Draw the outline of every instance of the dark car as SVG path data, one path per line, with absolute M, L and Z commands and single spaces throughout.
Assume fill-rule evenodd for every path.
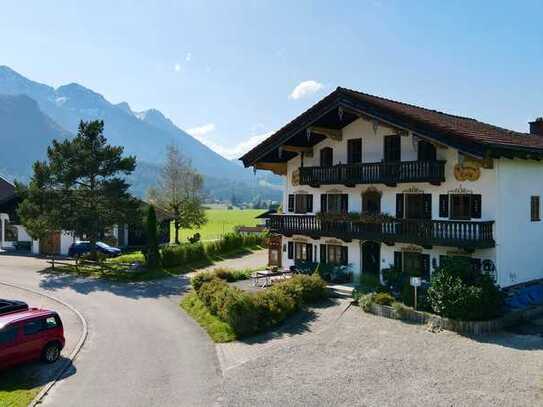
M 25 302 L 14 300 L 12 300 L 0 299 L 0 315 L 2 315 L 23 310 L 28 310 L 28 306 Z
M 72 244 L 69 249 L 68 254 L 71 257 L 79 257 L 85 254 L 90 253 L 91 249 L 91 244 L 87 241 L 80 241 Z M 113 257 L 117 256 L 121 254 L 121 250 L 117 248 L 110 246 L 105 243 L 101 242 L 97 242 L 96 245 L 97 252 L 101 253 L 109 257 Z
M 61 351 L 65 345 L 65 341 L 62 321 L 56 312 L 43 309 L 31 308 L 26 310 L 0 315 L 0 370 L 25 362 L 41 359 L 47 363 L 53 363 L 59 359 Z

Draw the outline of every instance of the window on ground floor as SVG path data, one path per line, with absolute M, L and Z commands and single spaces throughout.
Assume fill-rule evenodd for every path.
M 540 197 L 538 196 L 531 196 L 531 221 L 533 222 L 540 221 Z
M 320 258 L 321 262 L 331 264 L 344 265 L 348 265 L 348 250 L 347 246 L 335 245 L 321 245 L 321 254 Z
M 413 252 L 394 252 L 394 264 L 396 268 L 407 274 L 411 276 L 416 276 L 420 277 L 424 280 L 430 280 L 430 254 L 425 254 Z
M 312 248 L 312 244 L 308 243 L 298 242 L 288 242 L 288 258 L 297 261 L 313 261 L 313 257 L 312 255 L 313 251 Z

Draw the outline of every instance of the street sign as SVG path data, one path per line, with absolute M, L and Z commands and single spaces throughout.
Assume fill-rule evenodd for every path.
M 411 277 L 410 280 L 410 284 L 414 287 L 420 287 L 422 282 L 420 277 Z

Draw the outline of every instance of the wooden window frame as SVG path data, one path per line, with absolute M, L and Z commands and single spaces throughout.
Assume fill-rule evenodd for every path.
M 347 164 L 361 164 L 363 159 L 363 151 L 362 138 L 351 139 L 347 140 Z M 358 147 L 355 151 L 354 147 L 355 143 L 358 144 L 359 142 L 359 150 Z

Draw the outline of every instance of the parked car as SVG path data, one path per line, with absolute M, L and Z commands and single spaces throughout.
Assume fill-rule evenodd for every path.
M 62 321 L 56 312 L 43 309 L 31 308 L 26 310 L 4 314 L 0 316 L 0 370 L 22 363 L 40 359 L 47 363 L 53 363 L 58 360 L 65 343 Z
M 68 254 L 71 257 L 79 257 L 85 254 L 90 253 L 91 249 L 90 241 L 80 241 L 72 244 L 69 249 Z M 96 245 L 97 251 L 109 257 L 113 257 L 117 256 L 121 254 L 121 249 L 113 247 L 105 243 L 101 242 L 97 242 Z
M 23 310 L 28 310 L 28 306 L 25 302 L 14 300 L 12 300 L 0 299 L 0 315 L 3 315 L 8 313 L 15 312 Z

